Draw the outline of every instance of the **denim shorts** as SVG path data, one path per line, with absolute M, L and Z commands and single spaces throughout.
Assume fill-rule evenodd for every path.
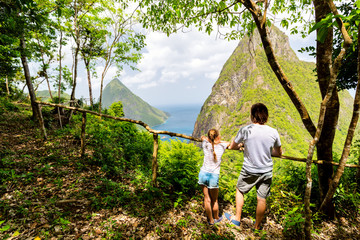
M 257 191 L 257 195 L 261 198 L 266 199 L 269 195 L 270 197 L 270 191 L 272 180 L 272 172 L 264 173 L 260 174 L 250 173 L 244 170 L 242 170 L 238 179 L 237 186 L 236 186 L 238 190 L 244 194 L 248 192 L 255 186 L 256 186 Z
M 198 184 L 203 185 L 210 189 L 217 188 L 219 188 L 219 174 L 211 173 L 203 171 L 200 171 L 199 173 L 199 177 Z

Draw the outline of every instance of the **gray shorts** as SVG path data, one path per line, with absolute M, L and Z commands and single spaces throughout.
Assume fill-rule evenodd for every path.
M 236 186 L 239 191 L 244 194 L 249 192 L 254 186 L 256 186 L 257 192 L 258 197 L 265 199 L 269 196 L 270 196 L 270 189 L 272 181 L 272 172 L 258 174 L 252 173 L 250 173 L 244 170 L 242 170 L 238 179 L 237 186 Z

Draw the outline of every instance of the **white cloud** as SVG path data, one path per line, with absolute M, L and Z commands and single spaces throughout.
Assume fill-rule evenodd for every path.
M 140 90 L 141 89 L 145 89 L 155 87 L 158 85 L 156 82 L 150 82 L 148 83 L 147 83 L 139 85 Z
M 137 67 L 141 71 L 133 71 L 128 68 L 124 69 L 119 78 L 130 90 L 145 100 L 154 105 L 165 102 L 169 104 L 177 104 L 186 103 L 183 101 L 200 103 L 203 102 L 210 93 L 213 85 L 218 78 L 224 64 L 236 48 L 238 41 L 232 41 L 217 39 L 215 35 L 208 35 L 194 30 L 186 33 L 179 33 L 168 37 L 164 34 L 157 32 L 152 32 L 147 35 L 146 41 L 147 45 L 143 53 L 143 58 Z M 291 46 L 300 58 L 307 61 L 314 61 L 314 59 L 303 54 L 298 53 L 297 50 L 302 47 L 314 44 L 314 36 L 304 39 L 299 36 L 289 36 Z M 79 58 L 77 97 L 88 96 L 87 78 L 85 69 L 83 65 L 83 61 Z M 101 74 L 103 70 L 103 62 L 99 62 L 96 68 L 97 78 L 92 77 L 93 93 L 96 99 L 99 95 Z M 65 57 L 62 64 L 72 68 L 72 63 L 71 42 L 64 49 Z M 104 86 L 116 76 L 117 68 L 113 65 L 109 70 L 104 80 Z
M 233 51 L 237 44 L 237 41 L 215 40 L 213 36 L 209 36 L 205 34 L 193 31 L 195 32 L 181 33 L 168 37 L 164 34 L 156 32 L 148 35 L 146 40 L 147 46 L 142 59 L 138 67 L 142 71 L 139 73 L 132 73 L 128 72 L 128 76 L 121 79 L 124 84 L 128 85 L 134 89 L 143 89 L 149 87 L 160 86 L 164 88 L 173 84 L 179 82 L 187 89 L 187 82 L 192 81 L 191 88 L 198 88 L 202 83 L 201 79 L 207 78 L 213 81 L 211 85 L 215 82 L 224 63 Z M 177 91 L 181 91 L 177 86 Z
M 136 72 L 135 75 L 131 75 L 131 73 L 127 73 L 122 77 L 120 79 L 125 85 L 130 86 L 138 85 L 143 84 L 147 82 L 150 82 L 156 75 L 156 69 L 152 70 L 153 69 L 146 69 L 140 72 Z
M 161 72 L 160 82 L 171 83 L 175 83 L 180 77 L 181 73 L 174 71 L 170 71 L 166 69 L 162 71 Z

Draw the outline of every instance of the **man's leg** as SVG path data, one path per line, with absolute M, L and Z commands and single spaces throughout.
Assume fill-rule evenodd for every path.
M 257 197 L 257 201 L 256 216 L 255 229 L 260 229 L 260 224 L 264 216 L 266 208 L 266 199 L 262 198 L 261 199 L 258 195 Z
M 213 224 L 214 222 L 213 216 L 212 216 L 211 199 L 209 192 L 209 190 L 206 186 L 202 185 L 202 189 L 204 194 L 204 206 L 205 210 L 209 223 Z
M 242 192 L 241 193 L 237 187 L 236 190 L 236 213 L 235 217 L 233 217 L 231 218 L 237 221 L 240 221 L 241 219 L 242 210 L 244 203 L 244 196 Z
M 213 217 L 215 219 L 219 219 L 219 212 L 218 197 L 219 189 L 217 188 L 213 188 L 215 189 L 209 189 L 211 200 L 211 205 Z

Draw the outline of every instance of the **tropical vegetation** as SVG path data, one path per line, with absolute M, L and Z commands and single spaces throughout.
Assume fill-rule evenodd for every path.
M 90 108 L 102 111 L 102 98 L 103 81 L 110 67 L 116 65 L 120 71 L 125 65 L 135 70 L 145 43 L 145 36 L 133 25 L 140 22 L 145 27 L 171 34 L 182 28 L 195 27 L 208 33 L 214 31 L 216 25 L 232 29 L 223 36 L 232 39 L 251 35 L 255 29 L 259 32 L 269 65 L 296 108 L 304 125 L 311 137 L 305 170 L 290 162 L 276 162 L 273 194 L 268 215 L 274 223 L 281 225 L 280 236 L 292 238 L 304 236 L 309 239 L 323 234 L 322 220 L 341 216 L 341 227 L 332 232 L 334 237 L 351 238 L 359 234 L 359 172 L 345 167 L 347 161 L 358 157 L 358 147 L 353 139 L 359 116 L 360 96 L 358 87 L 354 99 L 352 116 L 341 155 L 335 155 L 332 150 L 338 123 L 339 109 L 339 91 L 347 87 L 358 86 L 359 76 L 350 65 L 358 50 L 360 1 L 340 2 L 330 0 L 268 1 L 239 0 L 233 1 L 147 1 L 57 0 L 7 0 L 0 2 L 0 67 L 1 171 L 0 231 L 3 238 L 23 238 L 50 239 L 54 236 L 68 239 L 93 237 L 114 238 L 171 238 L 175 232 L 176 238 L 236 238 L 238 233 L 225 224 L 210 230 L 201 218 L 201 200 L 196 188 L 196 172 L 201 162 L 201 151 L 194 145 L 181 142 L 160 143 L 159 162 L 159 186 L 151 185 L 152 136 L 131 124 L 89 116 L 87 126 L 87 146 L 85 154 L 79 154 L 78 147 L 81 143 L 80 118 L 72 107 L 68 112 L 58 106 L 54 109 L 40 106 L 35 94 L 39 81 L 45 81 L 51 94 L 54 87 L 58 95 L 54 102 L 61 103 L 61 94 L 65 88 L 71 89 L 70 106 L 75 106 L 78 102 L 75 97 L 79 68 L 78 62 L 82 58 L 86 67 L 90 97 L 95 62 L 101 60 L 104 64 L 100 79 L 101 90 L 98 105 L 91 101 Z M 317 124 L 312 120 L 306 106 L 282 68 L 282 62 L 276 57 L 267 31 L 278 14 L 287 14 L 281 21 L 282 27 L 290 27 L 292 32 L 306 35 L 309 31 L 316 31 L 318 45 L 304 50 L 314 51 L 319 92 L 321 97 Z M 233 201 L 234 177 L 241 166 L 241 156 L 230 151 L 225 159 L 222 197 L 223 201 Z M 63 47 L 69 42 L 73 43 L 72 48 L 73 59 L 72 66 L 63 65 Z M 195 214 L 171 218 L 175 210 L 184 208 Z M 312 166 L 312 160 L 314 153 L 327 164 Z M 26 84 L 29 101 L 16 85 L 21 82 Z M 30 72 L 29 63 L 37 64 L 36 76 Z M 314 21 L 305 21 L 304 13 L 314 14 Z M 255 202 L 255 193 L 250 193 L 246 202 Z M 261 233 L 261 238 L 273 237 L 271 231 Z M 252 213 L 254 204 L 248 204 L 245 213 Z M 117 104 L 111 111 L 121 115 Z M 336 167 L 329 163 L 336 161 L 340 164 Z M 303 30 L 293 24 L 305 25 Z M 354 79 L 343 76 L 357 75 Z M 19 99 L 23 104 L 16 104 Z M 344 84 L 340 81 L 351 81 Z

